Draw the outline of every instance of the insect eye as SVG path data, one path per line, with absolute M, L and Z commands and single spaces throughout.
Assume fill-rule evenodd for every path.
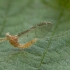
M 4 35 L 9 36 L 10 36 L 10 33 L 8 32 Z

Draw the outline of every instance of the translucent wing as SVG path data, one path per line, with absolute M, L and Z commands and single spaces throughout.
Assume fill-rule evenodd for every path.
M 34 38 L 44 38 L 51 29 L 52 28 L 52 24 L 49 22 L 43 22 L 39 24 L 38 24 L 35 26 L 34 26 L 31 28 L 18 34 L 18 37 L 23 36 L 22 38 L 25 42 L 26 41 L 28 40 L 28 41 Z

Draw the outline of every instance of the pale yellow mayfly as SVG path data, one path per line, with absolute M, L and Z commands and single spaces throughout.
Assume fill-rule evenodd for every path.
M 38 24 L 35 26 L 34 26 L 31 28 L 27 30 L 17 34 L 18 35 L 12 35 L 8 32 L 7 34 L 6 32 L 6 38 L 0 38 L 0 42 L 2 42 L 6 40 L 8 40 L 12 46 L 13 44 L 14 47 L 21 48 L 27 48 L 37 41 L 40 37 L 41 38 L 45 37 L 50 30 L 51 30 L 52 24 L 49 22 L 43 22 L 39 24 Z M 32 39 L 26 43 L 25 44 L 21 44 L 18 42 L 18 38 L 23 35 L 24 38 L 23 39 L 26 37 L 32 37 Z

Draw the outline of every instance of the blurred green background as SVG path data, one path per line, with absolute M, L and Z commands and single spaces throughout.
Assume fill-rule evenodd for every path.
M 5 33 L 8 32 L 9 32 L 14 35 L 27 29 L 39 23 L 44 21 L 51 22 L 53 24 L 52 31 L 51 30 L 50 34 L 52 37 L 49 36 L 49 38 L 46 37 L 46 40 L 40 41 L 31 47 L 27 49 L 22 50 L 12 47 L 9 43 L 5 41 L 5 42 L 0 43 L 0 70 L 70 70 L 70 0 L 0 0 L 0 38 L 5 37 Z

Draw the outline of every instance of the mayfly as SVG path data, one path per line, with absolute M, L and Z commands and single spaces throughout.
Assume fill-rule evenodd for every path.
M 6 36 L 6 38 L 0 38 L 0 42 L 2 42 L 6 40 L 8 40 L 12 46 L 13 44 L 14 47 L 21 48 L 27 48 L 31 46 L 33 44 L 40 38 L 42 38 L 46 36 L 47 34 L 47 32 L 49 32 L 52 26 L 53 25 L 49 22 L 43 22 L 39 24 L 38 24 L 35 26 L 34 26 L 31 28 L 27 30 L 17 34 L 18 35 L 11 35 L 9 32 L 5 34 Z M 25 38 L 32 37 L 32 39 L 26 43 L 25 44 L 21 44 L 18 42 L 18 38 L 21 36 L 23 35 L 23 40 Z

